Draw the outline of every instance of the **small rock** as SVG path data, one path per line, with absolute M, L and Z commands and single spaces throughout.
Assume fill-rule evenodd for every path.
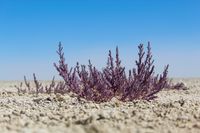
M 33 102 L 39 103 L 42 99 L 43 98 L 35 98 L 37 99 L 33 99 Z
M 51 97 L 48 97 L 44 100 L 52 102 L 53 101 Z
M 197 128 L 200 129 L 200 124 L 195 124 L 194 123 L 193 128 Z
M 93 123 L 91 122 L 95 120 L 94 116 L 91 116 L 83 120 L 79 120 L 74 123 L 76 124 L 80 125 L 78 124 L 83 125 L 87 125 L 91 123 Z
M 63 101 L 65 101 L 64 97 L 62 97 L 64 96 L 60 94 L 56 94 L 56 100 L 60 102 Z

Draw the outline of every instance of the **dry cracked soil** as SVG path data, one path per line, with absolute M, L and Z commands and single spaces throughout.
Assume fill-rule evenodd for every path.
M 181 81 L 185 83 L 188 88 L 187 90 L 165 90 L 159 93 L 158 94 L 158 98 L 150 102 L 144 101 L 136 101 L 124 103 L 117 100 L 118 99 L 113 99 L 109 102 L 97 104 L 83 100 L 79 100 L 75 97 L 70 97 L 69 95 L 41 94 L 37 96 L 29 94 L 19 95 L 13 86 L 20 83 L 17 81 L 0 81 L 0 133 L 200 133 L 200 79 L 174 79 L 174 83 Z

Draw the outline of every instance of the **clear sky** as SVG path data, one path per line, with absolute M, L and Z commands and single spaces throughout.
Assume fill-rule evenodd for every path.
M 57 74 L 52 64 L 58 60 L 56 53 L 58 42 L 61 41 L 65 49 L 65 55 L 69 65 L 73 65 L 78 61 L 85 64 L 90 57 L 94 64 L 101 68 L 105 65 L 107 53 L 109 49 L 114 50 L 115 46 L 119 46 L 122 60 L 124 65 L 128 68 L 134 65 L 134 61 L 137 57 L 137 44 L 142 43 L 147 44 L 147 41 L 151 41 L 157 72 L 160 72 L 166 64 L 170 64 L 170 76 L 175 77 L 200 77 L 200 0 L 121 0 L 0 0 L 0 80 L 18 80 L 23 79 L 23 75 L 27 75 L 30 79 L 34 71 L 38 75 L 39 79 L 48 79 Z

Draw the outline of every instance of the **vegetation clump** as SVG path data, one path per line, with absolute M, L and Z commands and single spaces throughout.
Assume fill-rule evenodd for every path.
M 150 44 L 148 41 L 147 51 L 145 52 L 143 43 L 138 46 L 138 58 L 135 62 L 136 64 L 136 68 L 133 68 L 126 73 L 125 68 L 121 63 L 119 55 L 119 50 L 117 46 L 116 51 L 114 59 L 110 50 L 109 52 L 107 61 L 107 65 L 101 70 L 98 70 L 95 66 L 94 67 L 89 59 L 88 65 L 81 65 L 77 62 L 76 67 L 69 67 L 65 60 L 63 48 L 60 42 L 57 52 L 59 56 L 59 60 L 58 64 L 54 63 L 54 65 L 60 76 L 63 78 L 64 82 L 55 83 L 54 78 L 49 86 L 44 86 L 39 82 L 33 73 L 35 89 L 31 88 L 29 83 L 24 76 L 24 78 L 26 89 L 22 89 L 22 84 L 18 87 L 17 85 L 16 88 L 18 89 L 18 93 L 34 93 L 38 95 L 40 93 L 61 93 L 59 94 L 71 93 L 75 95 L 78 99 L 82 98 L 91 101 L 97 102 L 97 103 L 109 101 L 114 97 L 121 101 L 146 100 L 151 100 L 157 97 L 156 94 L 165 88 L 168 89 L 176 89 L 178 90 L 186 88 L 183 83 L 173 84 L 169 81 L 168 76 L 168 71 L 169 65 L 166 65 L 164 69 L 162 74 L 155 74 L 155 68 Z
M 151 47 L 148 41 L 147 51 L 145 53 L 143 43 L 138 46 L 139 51 L 138 52 L 138 60 L 135 61 L 137 67 L 130 70 L 128 76 L 125 71 L 125 67 L 121 63 L 119 56 L 119 52 L 118 47 L 116 48 L 115 61 L 112 55 L 111 51 L 109 51 L 107 64 L 105 68 L 101 71 L 96 69 L 96 67 L 92 65 L 91 61 L 89 60 L 88 66 L 84 65 L 79 65 L 79 62 L 74 68 L 69 66 L 65 61 L 63 48 L 60 42 L 59 47 L 57 52 L 59 56 L 59 64 L 54 63 L 54 65 L 59 73 L 59 74 L 64 80 L 67 87 L 69 91 L 77 95 L 77 97 L 92 101 L 99 102 L 103 102 L 111 100 L 114 97 L 122 101 L 129 101 L 141 99 L 146 100 L 151 100 L 156 98 L 156 94 L 160 91 L 165 88 L 170 88 L 177 87 L 174 89 L 181 89 L 183 84 L 171 85 L 168 81 L 168 71 L 169 65 L 165 66 L 163 73 L 155 75 L 154 68 L 156 67 L 153 65 L 154 61 L 152 58 Z

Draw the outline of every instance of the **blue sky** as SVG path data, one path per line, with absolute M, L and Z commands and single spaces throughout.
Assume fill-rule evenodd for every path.
M 109 49 L 114 50 L 115 46 L 119 46 L 122 60 L 124 65 L 128 68 L 134 66 L 134 61 L 137 57 L 137 44 L 142 43 L 147 44 L 147 41 L 151 41 L 155 62 L 157 72 L 161 72 L 165 64 L 170 64 L 170 77 L 200 77 L 200 0 L 141 0 L 91 0 L 0 0 L 0 80 L 22 80 L 24 75 L 31 77 L 34 71 L 40 79 L 48 79 L 57 74 L 52 64 L 58 60 L 56 53 L 58 42 L 61 41 L 65 49 L 65 55 L 69 65 L 73 65 L 78 61 L 86 64 L 89 57 L 97 67 L 101 68 L 105 65 L 107 53 Z

